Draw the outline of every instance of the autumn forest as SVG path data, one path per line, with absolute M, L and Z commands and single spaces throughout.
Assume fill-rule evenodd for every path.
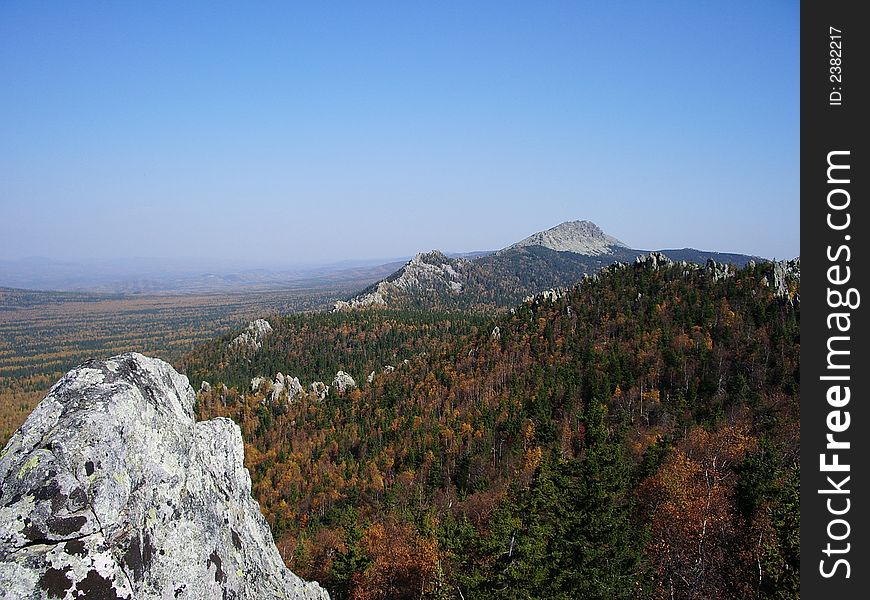
M 476 312 L 372 309 L 339 313 L 307 313 L 269 319 L 274 331 L 256 352 L 230 344 L 233 333 L 198 346 L 176 363 L 196 387 L 208 381 L 198 395 L 198 418 L 229 417 L 241 426 L 255 493 L 286 563 L 298 575 L 319 581 L 337 599 L 435 598 L 795 598 L 799 588 L 799 282 L 791 281 L 783 294 L 770 285 L 772 264 L 760 263 L 721 273 L 680 263 L 614 265 L 565 292 L 537 298 L 504 311 Z M 276 373 L 329 384 L 339 369 L 349 373 L 359 385 L 328 393 L 271 394 Z M 250 386 L 253 377 L 264 377 L 265 385 Z

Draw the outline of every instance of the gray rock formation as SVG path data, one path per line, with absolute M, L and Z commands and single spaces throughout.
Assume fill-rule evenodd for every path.
M 463 258 L 449 258 L 437 249 L 427 253 L 418 253 L 401 269 L 386 279 L 347 301 L 339 301 L 334 304 L 334 311 L 342 311 L 374 306 L 390 306 L 390 298 L 406 292 L 417 294 L 445 293 L 452 295 L 460 294 L 467 279 L 466 272 L 471 262 Z
M 251 379 L 251 391 L 255 393 L 259 391 L 261 387 L 266 381 L 265 377 L 256 376 Z
M 208 381 L 203 381 L 201 382 L 200 391 L 206 393 L 210 393 L 212 388 L 211 385 Z
M 762 277 L 761 282 L 764 286 L 772 287 L 774 293 L 778 298 L 785 299 L 791 302 L 795 300 L 799 300 L 799 294 L 797 291 L 800 281 L 800 256 L 792 260 L 774 261 L 765 265 L 766 274 Z M 794 296 L 791 295 L 794 290 Z
M 537 304 L 545 301 L 556 302 L 568 293 L 568 288 L 552 288 L 554 289 L 545 290 L 536 295 L 525 296 L 524 303 L 531 302 Z
M 271 382 L 271 391 L 269 395 L 269 401 L 273 404 L 286 399 L 287 402 L 292 402 L 296 396 L 304 394 L 304 390 L 298 378 L 284 375 L 279 371 Z M 259 380 L 257 387 L 254 391 L 258 391 L 267 380 L 266 378 L 259 377 L 254 380 Z
M 304 394 L 304 390 L 298 377 L 290 377 L 289 375 L 285 377 L 284 383 L 287 394 L 288 401 L 291 401 L 298 396 Z
M 649 268 L 656 270 L 662 267 L 673 265 L 673 261 L 665 255 L 659 252 L 652 252 L 645 255 L 641 255 L 636 258 L 634 264 L 635 268 Z
M 280 372 L 278 372 L 275 377 L 274 381 L 272 383 L 272 388 L 270 398 L 273 403 L 277 403 L 281 398 L 281 396 L 285 388 L 285 376 Z
M 772 277 L 773 281 L 772 286 L 777 297 L 786 299 L 790 299 L 790 291 L 789 284 L 795 282 L 800 282 L 800 257 L 789 261 L 777 261 L 772 263 Z
M 322 400 L 326 398 L 329 394 L 330 387 L 320 381 L 315 381 L 310 384 L 310 389 L 318 398 Z
M 726 263 L 721 263 L 709 258 L 704 268 L 706 272 L 710 274 L 714 282 L 717 282 L 729 278 L 734 277 L 736 271 L 734 266 Z
M 238 336 L 231 341 L 229 345 L 232 348 L 252 351 L 256 353 L 262 346 L 263 340 L 274 331 L 269 322 L 263 319 L 256 319 L 248 324 L 245 330 Z
M 627 247 L 624 243 L 606 234 L 595 224 L 589 221 L 568 221 L 560 224 L 545 231 L 538 232 L 506 248 L 502 251 L 525 246 L 540 246 L 558 251 L 564 251 L 593 256 L 612 254 L 615 248 Z
M 386 306 L 387 303 L 384 295 L 388 292 L 389 284 L 383 281 L 378 283 L 377 287 L 372 291 L 361 294 L 346 301 L 336 301 L 333 306 L 333 311 L 338 312 L 374 306 Z
M 348 374 L 343 371 L 339 370 L 332 382 L 332 386 L 336 389 L 337 393 L 342 394 L 346 393 L 348 391 L 357 387 L 356 381 Z
M 90 361 L 69 372 L 50 391 L 0 453 L 0 588 L 7 598 L 212 599 L 326 599 L 328 594 L 315 583 L 306 583 L 286 569 L 257 503 L 252 499 L 249 474 L 243 466 L 243 444 L 238 426 L 225 418 L 195 423 L 193 408 L 195 396 L 188 380 L 166 363 L 137 354 L 124 354 L 105 361 Z

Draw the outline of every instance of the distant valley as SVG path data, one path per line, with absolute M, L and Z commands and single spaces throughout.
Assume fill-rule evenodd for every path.
M 31 290 L 85 292 L 108 294 L 190 294 L 243 292 L 286 289 L 313 289 L 384 277 L 402 265 L 403 259 L 348 261 L 330 264 L 289 267 L 226 263 L 211 261 L 178 260 L 147 258 L 64 261 L 35 257 L 15 260 L 0 260 L 0 287 Z

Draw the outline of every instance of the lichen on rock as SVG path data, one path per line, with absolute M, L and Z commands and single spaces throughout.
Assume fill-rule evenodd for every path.
M 64 375 L 9 441 L 0 459 L 0 586 L 8 598 L 209 598 L 242 599 L 277 598 L 318 599 L 329 597 L 316 583 L 302 581 L 285 567 L 257 503 L 251 497 L 251 480 L 243 464 L 243 444 L 238 426 L 226 419 L 195 422 L 193 408 L 195 395 L 187 379 L 166 363 L 130 352 L 104 361 L 90 361 Z

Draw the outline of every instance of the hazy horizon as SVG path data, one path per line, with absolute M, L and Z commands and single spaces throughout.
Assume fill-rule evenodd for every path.
M 799 255 L 799 4 L 785 1 L 748 6 L 673 1 L 652 5 L 635 1 L 617 5 L 559 2 L 543 6 L 509 2 L 429 6 L 371 2 L 333 7 L 276 3 L 229 7 L 207 3 L 120 5 L 86 2 L 70 5 L 0 4 L 0 133 L 0 261 L 37 257 L 78 262 L 103 258 L 151 257 L 165 260 L 308 266 L 404 257 L 435 248 L 458 253 L 498 249 L 566 220 L 589 220 L 635 249 L 692 248 L 784 259 Z
M 366 255 L 364 251 L 354 256 L 319 260 L 315 257 L 307 261 L 295 260 L 291 257 L 266 258 L 258 257 L 241 258 L 233 257 L 213 257 L 144 255 L 136 256 L 87 256 L 71 257 L 36 255 L 22 256 L 9 258 L 0 256 L 0 263 L 36 263 L 44 261 L 58 265 L 91 265 L 95 264 L 114 265 L 134 268 L 137 264 L 151 266 L 165 265 L 183 269 L 200 269 L 219 268 L 228 272 L 234 269 L 301 269 L 372 265 L 377 265 L 406 260 L 421 252 L 440 251 L 448 255 L 466 255 L 496 252 L 521 240 L 519 238 L 507 241 L 498 247 L 455 250 L 450 248 L 436 246 L 429 248 L 416 248 L 410 251 L 393 256 L 382 256 Z M 631 249 L 644 251 L 671 250 L 686 248 L 724 253 L 743 254 L 773 260 L 791 259 L 800 256 L 767 256 L 726 248 L 695 247 L 674 245 L 651 248 L 638 246 L 625 242 Z M 529 235 L 551 228 L 546 227 L 541 230 L 528 232 L 522 239 Z

